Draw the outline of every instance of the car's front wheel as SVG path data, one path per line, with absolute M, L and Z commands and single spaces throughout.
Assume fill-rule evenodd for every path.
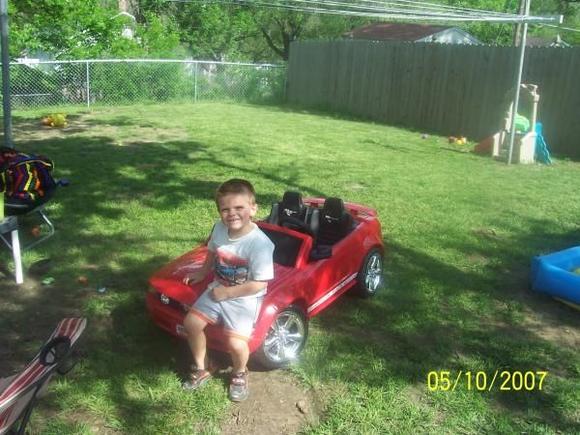
M 270 369 L 284 368 L 296 361 L 299 355 L 305 346 L 308 335 L 308 323 L 305 314 L 300 308 L 293 306 L 289 306 L 278 314 L 271 326 L 264 341 L 255 353 L 256 360 L 264 367 Z
M 364 298 L 368 298 L 373 296 L 385 285 L 383 273 L 383 259 L 380 249 L 374 248 L 368 252 L 357 277 L 357 284 L 356 288 L 358 295 Z

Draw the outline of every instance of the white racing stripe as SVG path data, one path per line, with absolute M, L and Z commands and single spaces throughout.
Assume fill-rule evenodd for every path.
M 336 286 L 310 306 L 309 306 L 307 310 L 309 314 L 312 311 L 322 304 L 339 291 L 356 278 L 357 274 L 358 273 L 354 273 L 341 281 Z

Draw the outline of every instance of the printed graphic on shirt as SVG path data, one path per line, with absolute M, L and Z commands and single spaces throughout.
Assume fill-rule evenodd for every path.
M 218 248 L 215 260 L 215 272 L 217 280 L 223 285 L 228 286 L 243 284 L 248 280 L 249 269 L 247 260 L 239 257 L 223 249 Z

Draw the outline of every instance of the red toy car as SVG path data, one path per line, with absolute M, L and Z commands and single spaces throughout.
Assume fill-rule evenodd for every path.
M 362 298 L 373 296 L 383 285 L 383 245 L 380 224 L 375 210 L 361 205 L 345 203 L 340 198 L 312 198 L 303 200 L 297 192 L 286 192 L 282 201 L 273 205 L 269 217 L 256 223 L 275 244 L 274 256 L 275 278 L 269 283 L 249 346 L 254 357 L 266 368 L 278 368 L 286 366 L 296 359 L 306 343 L 308 331 L 308 319 L 318 314 L 349 289 L 354 288 Z M 212 277 L 191 287 L 182 283 L 183 276 L 202 265 L 208 248 L 202 245 L 165 266 L 149 279 L 150 287 L 146 299 L 149 312 L 156 324 L 173 335 L 183 336 L 183 319 L 189 308 L 206 288 Z M 208 347 L 226 352 L 224 336 L 221 327 L 207 325 Z

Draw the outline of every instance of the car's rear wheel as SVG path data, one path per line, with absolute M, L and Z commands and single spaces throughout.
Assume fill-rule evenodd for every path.
M 383 272 L 383 259 L 380 249 L 374 248 L 367 253 L 357 277 L 357 283 L 356 290 L 358 295 L 364 298 L 368 298 L 373 296 L 384 287 L 385 283 Z
M 295 362 L 305 346 L 308 335 L 308 323 L 304 312 L 299 308 L 295 306 L 289 306 L 278 314 L 271 326 L 262 344 L 255 353 L 256 360 L 264 367 L 270 369 L 284 368 Z

